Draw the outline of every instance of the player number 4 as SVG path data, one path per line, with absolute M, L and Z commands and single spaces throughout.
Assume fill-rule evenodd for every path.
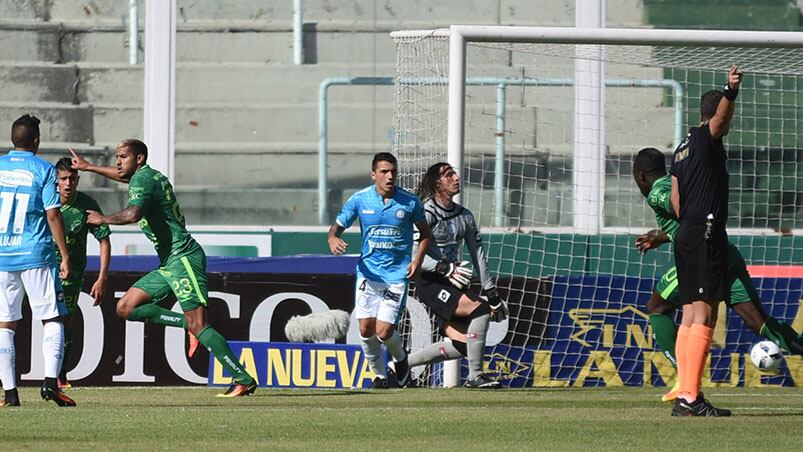
M 0 192 L 0 234 L 4 234 L 8 233 L 8 228 L 11 218 L 12 208 L 14 208 L 14 216 L 12 230 L 12 234 L 21 234 L 23 233 L 30 196 L 29 194 L 22 193 Z M 16 197 L 16 204 L 14 201 Z

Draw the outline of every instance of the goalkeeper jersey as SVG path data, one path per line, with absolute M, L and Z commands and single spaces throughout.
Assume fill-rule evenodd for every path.
M 454 202 L 451 208 L 447 209 L 437 203 L 433 198 L 424 203 L 425 217 L 431 229 L 433 238 L 427 251 L 422 267 L 423 272 L 434 272 L 439 261 L 446 259 L 450 262 L 457 263 L 462 261 L 463 244 L 466 243 L 474 268 L 479 274 L 483 289 L 489 289 L 495 287 L 495 283 L 488 269 L 487 260 L 483 247 L 479 229 L 474 216 L 471 211 Z
M 362 239 L 361 254 L 356 271 L 357 275 L 373 281 L 380 281 L 388 283 L 407 282 L 407 268 L 410 263 L 413 244 L 413 224 L 424 221 L 423 208 L 419 199 L 411 193 L 396 186 L 393 197 L 386 203 L 373 185 L 353 194 L 344 205 L 336 220 L 337 224 L 346 229 L 359 217 Z

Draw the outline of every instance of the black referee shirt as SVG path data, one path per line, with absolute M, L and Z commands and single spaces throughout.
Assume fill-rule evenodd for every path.
M 714 139 L 711 134 L 708 122 L 699 127 L 693 127 L 675 151 L 670 173 L 677 178 L 680 197 L 680 221 L 704 225 L 709 214 L 714 214 L 715 223 L 723 225 L 727 222 L 729 193 L 728 182 L 729 176 L 726 165 L 727 159 L 722 139 Z

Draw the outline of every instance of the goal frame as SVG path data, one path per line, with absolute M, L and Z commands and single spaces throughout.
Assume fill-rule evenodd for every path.
M 449 38 L 447 142 L 447 162 L 460 170 L 464 167 L 466 103 L 466 51 L 468 42 L 555 44 L 571 44 L 584 46 L 621 45 L 663 46 L 803 48 L 803 33 L 792 32 L 715 30 L 591 28 L 452 25 L 448 28 L 429 30 L 408 30 L 391 32 L 391 38 Z M 574 225 L 568 229 L 564 227 L 557 228 L 564 232 L 591 234 L 622 232 L 622 228 L 609 228 L 602 225 L 605 184 L 605 126 L 604 69 L 600 60 L 594 61 L 578 58 L 575 71 L 574 161 L 587 161 L 582 168 L 576 166 L 574 173 Z M 456 361 L 444 364 L 444 386 L 453 386 L 459 379 L 459 370 Z M 738 232 L 778 234 L 771 230 L 752 230 Z M 576 175 L 582 172 L 592 175 L 579 182 Z M 461 202 L 459 193 L 455 201 Z

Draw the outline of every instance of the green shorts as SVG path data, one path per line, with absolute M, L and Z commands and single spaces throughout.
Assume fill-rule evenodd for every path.
M 743 257 L 734 244 L 730 243 L 729 245 L 727 278 L 730 285 L 729 296 L 725 301 L 729 306 L 742 303 L 755 301 L 760 303 L 760 298 L 749 274 Z M 673 305 L 677 306 L 681 306 L 676 267 L 673 265 L 666 270 L 656 286 L 655 289 L 659 296 Z
M 202 248 L 198 247 L 196 250 L 186 255 L 170 258 L 165 265 L 143 276 L 132 286 L 148 293 L 155 302 L 161 301 L 171 293 L 175 295 L 183 311 L 186 312 L 202 306 L 207 306 L 208 294 L 206 274 L 206 256 Z
M 62 286 L 66 308 L 68 312 L 67 315 L 72 315 L 75 311 L 82 290 L 84 278 L 82 273 L 79 278 L 70 277 L 67 281 L 62 281 Z

